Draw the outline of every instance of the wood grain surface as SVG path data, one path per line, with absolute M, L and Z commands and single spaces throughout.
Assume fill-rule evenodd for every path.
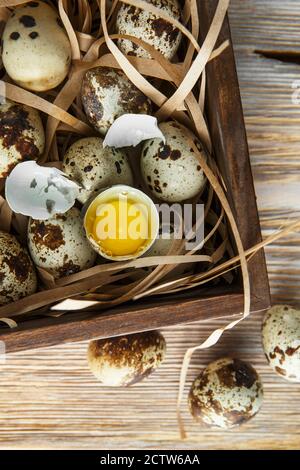
M 87 342 L 8 355 L 6 363 L 0 366 L 0 448 L 137 449 L 217 449 L 224 448 L 247 449 L 259 448 L 290 449 L 300 448 L 300 385 L 286 382 L 271 371 L 262 353 L 260 333 L 261 317 L 255 314 L 234 330 L 226 333 L 215 348 L 195 354 L 188 376 L 188 386 L 199 371 L 211 360 L 223 355 L 232 354 L 249 361 L 257 368 L 264 382 L 265 398 L 263 409 L 253 420 L 239 429 L 226 432 L 204 428 L 193 423 L 188 413 L 185 400 L 183 407 L 188 439 L 182 443 L 178 437 L 175 409 L 179 374 L 182 358 L 187 347 L 200 343 L 221 321 L 175 327 L 163 331 L 169 347 L 164 365 L 147 380 L 131 388 L 122 390 L 103 388 L 94 379 L 87 368 L 86 357 Z M 300 50 L 300 2 L 296 0 L 231 0 L 230 16 L 251 156 L 263 232 L 264 237 L 288 219 L 300 214 L 300 104 L 293 103 L 294 87 L 300 87 L 300 65 L 269 60 L 257 54 L 254 50 Z M 300 234 L 296 234 L 266 248 L 273 303 L 283 302 L 300 306 Z

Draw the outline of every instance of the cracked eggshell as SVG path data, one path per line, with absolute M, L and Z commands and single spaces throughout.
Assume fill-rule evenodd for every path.
M 48 220 L 36 220 L 30 219 L 28 229 L 28 244 L 31 256 L 36 266 L 46 269 L 57 278 L 70 275 L 93 266 L 97 256 L 95 252 L 91 247 L 86 238 L 79 209 L 74 207 L 64 214 L 59 214 Z
M 190 199 L 198 195 L 203 188 L 206 182 L 206 178 L 195 154 L 191 148 L 184 132 L 184 127 L 176 123 L 171 121 L 169 122 L 161 123 L 159 127 L 166 139 L 165 145 L 160 139 L 152 139 L 146 142 L 143 147 L 141 157 L 141 172 L 145 183 L 155 197 L 169 203 L 180 202 Z M 197 141 L 198 149 L 202 148 L 200 142 Z
M 103 140 L 98 137 L 89 137 L 78 140 L 70 147 L 64 157 L 63 164 L 63 171 L 71 180 L 77 182 L 81 187 L 78 199 L 83 204 L 92 196 L 97 194 L 100 189 L 109 187 L 118 184 L 125 184 L 131 186 L 133 183 L 133 176 L 126 153 L 122 150 L 111 148 L 103 148 Z
M 43 154 L 45 143 L 45 135 L 41 119 L 38 111 L 33 108 L 7 100 L 0 104 L 0 178 L 6 178 L 15 166 L 22 161 L 27 160 L 36 160 Z
M 118 12 L 116 22 L 116 29 L 117 33 L 136 37 L 151 45 L 168 59 L 171 60 L 176 53 L 182 37 L 181 32 L 170 23 L 164 19 L 144 10 L 136 8 L 130 5 L 122 4 Z M 160 9 L 176 20 L 180 20 L 180 7 L 177 0 L 149 0 L 154 6 Z M 129 40 L 125 39 L 120 39 L 117 43 L 124 54 L 148 58 L 151 56 L 141 47 Z
M 2 37 L 3 42 L 2 57 L 4 66 L 9 76 L 18 84 L 24 88 L 35 91 L 44 91 L 52 89 L 59 85 L 66 77 L 68 73 L 71 61 L 71 46 L 67 35 L 60 18 L 58 12 L 44 2 L 33 1 L 22 6 L 16 7 L 7 22 Z
M 130 146 L 136 146 L 141 142 L 148 139 L 159 138 L 165 142 L 165 139 L 157 124 L 157 119 L 152 116 L 141 114 L 125 114 L 116 119 L 108 131 L 103 142 L 104 147 L 108 146 L 111 147 L 120 148 Z
M 14 236 L 0 230 L 0 306 L 17 300 L 28 295 L 35 293 L 37 288 L 37 279 L 35 270 L 32 262 L 26 250 L 20 244 Z
M 261 381 L 255 369 L 249 364 L 241 360 L 230 358 L 223 358 L 210 363 L 201 373 L 192 384 L 188 397 L 190 411 L 195 420 L 199 421 L 211 426 L 215 426 L 223 428 L 231 428 L 239 425 L 251 419 L 259 410 L 262 404 L 263 398 L 263 389 Z
M 292 308 L 286 305 L 276 305 L 267 311 L 264 318 L 262 328 L 262 339 L 265 354 L 270 365 L 274 371 L 287 380 L 300 383 L 300 311 Z
M 97 67 L 86 72 L 82 82 L 81 97 L 83 106 L 87 117 L 90 123 L 100 134 L 105 135 L 110 127 L 117 118 L 124 114 L 150 114 L 151 110 L 151 102 L 127 77 L 122 71 L 115 69 L 103 67 Z
M 94 375 L 103 385 L 110 386 L 129 386 L 141 381 L 159 367 L 165 357 L 166 347 L 166 343 L 164 338 L 158 331 L 150 331 L 148 332 L 99 340 L 91 341 L 88 348 L 88 363 L 91 371 Z
M 39 165 L 34 161 L 27 161 L 18 164 L 12 171 L 8 178 L 6 179 L 5 190 L 6 199 L 10 207 L 14 212 L 29 216 L 35 219 L 41 219 L 45 220 L 57 213 L 65 213 L 73 206 L 79 193 L 79 188 L 77 184 L 67 179 L 61 171 L 54 167 L 44 167 Z

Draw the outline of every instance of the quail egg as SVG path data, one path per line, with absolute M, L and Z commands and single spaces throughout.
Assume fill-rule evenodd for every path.
M 263 321 L 262 332 L 262 336 L 264 351 L 270 366 L 280 375 L 287 380 L 295 382 L 300 382 L 300 311 L 292 308 L 286 305 L 276 305 L 267 311 Z
M 169 22 L 145 10 L 133 7 L 132 5 L 122 4 L 118 12 L 116 22 L 116 29 L 118 34 L 130 35 L 141 39 L 152 46 L 164 55 L 167 59 L 171 60 L 177 52 L 181 39 L 181 32 Z M 177 0 L 148 0 L 148 2 L 160 9 L 176 20 L 180 20 L 180 7 Z M 141 57 L 149 57 L 149 54 L 141 47 L 129 40 L 121 38 L 118 42 L 119 48 L 126 54 Z
M 164 135 L 166 140 L 165 144 L 159 139 L 153 139 L 146 141 L 143 147 L 141 157 L 141 171 L 144 181 L 154 196 L 168 203 L 180 202 L 195 197 L 204 187 L 206 180 L 205 176 L 197 158 L 186 137 L 183 126 L 171 121 L 160 124 L 160 129 Z M 198 140 L 198 149 L 202 148 Z
M 44 149 L 45 139 L 44 131 L 39 113 L 33 108 L 7 100 L 0 105 L 0 178 L 6 178 L 18 162 L 26 160 L 37 160 L 42 154 Z
M 37 286 L 37 279 L 35 270 L 32 262 L 26 250 L 22 247 L 14 236 L 6 232 L 0 231 L 0 305 L 6 304 L 17 300 L 28 295 L 35 293 Z
M 100 134 L 105 135 L 110 127 L 117 118 L 124 114 L 150 114 L 151 106 L 151 102 L 127 77 L 122 71 L 110 68 L 102 67 L 97 67 L 86 72 L 83 80 L 81 94 L 82 103 L 87 117 L 89 121 Z
M 107 147 L 103 148 L 103 139 L 96 137 L 89 137 L 78 140 L 70 147 L 65 155 L 63 162 L 63 171 L 70 179 L 78 183 L 81 187 L 80 194 L 78 199 L 81 203 L 85 203 L 93 194 L 95 195 L 102 188 L 106 188 L 118 184 L 125 184 L 129 186 L 133 184 L 133 176 L 126 153 L 122 150 Z
M 129 386 L 141 381 L 157 368 L 159 367 L 165 356 L 166 348 L 165 338 L 158 331 L 150 331 L 143 333 L 135 334 L 99 340 L 91 341 L 88 348 L 88 362 L 90 369 L 95 376 L 103 385 L 110 386 Z
M 50 219 L 43 221 L 30 219 L 28 229 L 28 243 L 31 256 L 36 266 L 46 269 L 57 278 L 69 275 L 94 266 L 97 254 L 90 246 L 86 238 L 80 213 L 78 209 L 74 207 L 64 214 L 57 214 Z
M 44 2 L 32 1 L 15 8 L 7 22 L 3 33 L 2 42 L 2 56 L 3 64 L 9 76 L 18 84 L 24 88 L 35 91 L 42 91 L 49 90 L 59 85 L 67 76 L 71 60 L 71 46 L 67 35 L 60 18 L 55 10 Z
M 263 389 L 261 381 L 255 369 L 249 364 L 241 360 L 229 358 L 223 358 L 210 363 L 201 373 L 192 384 L 189 394 L 189 406 L 191 414 L 197 421 L 201 421 L 209 425 L 224 428 L 230 428 L 241 424 L 247 421 L 255 415 L 259 410 L 262 404 L 263 398 Z

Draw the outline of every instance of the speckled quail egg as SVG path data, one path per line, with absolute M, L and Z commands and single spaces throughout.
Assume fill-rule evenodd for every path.
M 22 6 L 16 7 L 7 22 L 2 37 L 3 42 L 2 57 L 4 66 L 9 76 L 18 84 L 24 88 L 35 91 L 43 91 L 51 89 L 60 84 L 67 76 L 71 60 L 71 46 L 67 35 L 57 11 L 45 3 L 36 1 L 31 1 Z
M 19 162 L 26 160 L 37 160 L 43 152 L 45 143 L 45 138 L 43 126 L 38 111 L 30 107 L 7 100 L 0 105 L 0 178 L 5 178 Z
M 88 348 L 88 363 L 91 370 L 95 376 L 103 385 L 110 386 L 129 386 L 141 381 L 158 367 L 159 367 L 164 358 L 166 350 L 166 345 L 164 337 L 158 331 L 150 331 L 148 332 L 99 340 L 91 341 Z
M 262 327 L 262 336 L 264 351 L 270 366 L 280 375 L 287 380 L 294 382 L 300 382 L 300 311 L 292 308 L 286 305 L 276 305 L 269 309 L 265 315 Z
M 190 146 L 182 126 L 175 122 L 172 121 L 159 124 L 160 129 L 164 135 L 166 140 L 165 144 L 159 139 L 153 139 L 149 140 L 144 144 L 141 156 L 141 172 L 144 180 L 153 195 L 162 200 L 170 203 L 183 201 L 195 197 L 204 187 L 206 180 L 205 176 L 197 158 Z M 198 148 L 201 149 L 201 143 L 197 141 Z
M 122 71 L 110 68 L 102 67 L 97 67 L 86 72 L 83 80 L 81 94 L 82 103 L 87 117 L 89 121 L 100 134 L 105 135 L 109 128 L 117 118 L 124 114 L 149 114 L 151 110 L 151 102 L 127 77 Z
M 14 236 L 0 230 L 0 305 L 6 304 L 17 300 L 28 295 L 35 293 L 37 286 L 37 279 L 35 270 L 32 262 L 26 250 L 22 247 Z
M 151 45 L 168 59 L 172 59 L 176 53 L 181 40 L 181 32 L 169 22 L 145 10 L 139 9 L 127 4 L 121 4 L 116 21 L 116 27 L 117 33 L 136 37 Z M 177 0 L 148 0 L 148 3 L 152 3 L 156 7 L 160 9 L 176 20 L 180 20 L 180 7 Z M 149 54 L 141 47 L 129 40 L 125 39 L 121 39 L 117 42 L 120 48 L 125 54 L 141 57 L 149 57 Z
M 197 420 L 209 425 L 224 428 L 230 428 L 241 424 L 247 421 L 255 415 L 259 410 L 262 404 L 263 398 L 263 389 L 261 381 L 255 369 L 249 364 L 241 360 L 229 358 L 223 358 L 213 362 L 207 366 L 192 384 L 189 395 L 189 406 L 192 416 Z
M 96 253 L 91 247 L 86 238 L 80 213 L 80 211 L 74 207 L 64 214 L 57 214 L 49 220 L 43 221 L 30 219 L 28 229 L 28 243 L 31 256 L 36 266 L 46 269 L 57 278 L 69 275 L 91 267 L 92 267 L 96 259 Z
M 81 186 L 80 195 L 78 199 L 81 203 L 85 203 L 93 194 L 95 195 L 102 188 L 106 188 L 118 184 L 133 185 L 133 176 L 126 153 L 122 150 L 107 147 L 103 148 L 103 139 L 96 137 L 89 137 L 78 140 L 70 147 L 65 155 L 63 162 L 63 171 L 70 179 L 76 182 Z

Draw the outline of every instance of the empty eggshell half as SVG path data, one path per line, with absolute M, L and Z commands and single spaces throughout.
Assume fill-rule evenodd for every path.
M 44 2 L 32 1 L 14 9 L 11 16 L 7 22 L 3 34 L 3 49 L 2 56 L 3 64 L 9 76 L 18 84 L 24 88 L 35 91 L 45 91 L 54 88 L 60 84 L 67 76 L 71 61 L 71 46 L 67 35 L 60 18 L 58 12 Z
M 6 200 L 13 211 L 36 219 L 45 220 L 57 213 L 63 213 L 67 211 L 74 205 L 75 201 L 79 194 L 79 188 L 77 184 L 66 178 L 63 172 L 53 167 L 43 167 L 39 165 L 34 161 L 30 161 L 20 163 L 15 167 L 6 180 L 5 192 Z
M 104 147 L 108 146 L 111 147 L 120 148 L 130 146 L 136 146 L 141 142 L 148 139 L 158 138 L 165 142 L 165 138 L 157 124 L 157 119 L 152 116 L 140 114 L 124 114 L 115 120 L 111 127 L 109 129 L 105 137 L 103 144 Z
M 90 197 L 95 196 L 100 189 L 109 187 L 118 184 L 125 184 L 129 186 L 133 184 L 133 176 L 126 152 L 112 148 L 103 148 L 103 140 L 99 137 L 89 137 L 78 140 L 69 148 L 64 157 L 63 164 L 63 171 L 71 180 L 77 182 L 80 187 L 80 192 L 77 199 L 84 204 Z

